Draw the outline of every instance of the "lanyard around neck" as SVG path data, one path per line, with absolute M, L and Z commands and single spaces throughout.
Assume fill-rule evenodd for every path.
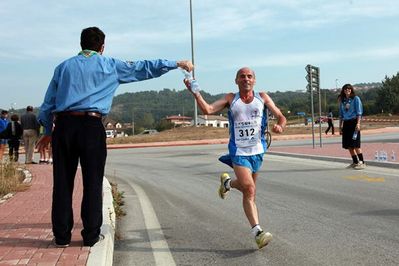
M 98 54 L 98 52 L 91 50 L 83 50 L 79 52 L 78 55 L 82 55 L 88 58 L 89 57 L 93 56 L 94 55 Z

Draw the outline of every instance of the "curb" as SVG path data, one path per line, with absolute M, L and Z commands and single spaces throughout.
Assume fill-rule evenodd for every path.
M 104 236 L 104 240 L 96 244 L 90 248 L 90 252 L 87 261 L 86 265 L 91 266 L 108 266 L 113 264 L 114 241 L 115 229 L 115 211 L 113 205 L 112 187 L 106 177 L 104 177 L 103 186 L 103 224 L 101 228 L 101 232 Z
M 276 152 L 268 151 L 267 154 L 290 157 L 298 158 L 302 158 L 315 160 L 330 161 L 346 163 L 350 163 L 350 158 L 347 158 L 328 156 L 312 155 L 306 154 L 282 152 Z M 366 161 L 366 165 L 369 166 L 374 166 L 388 168 L 395 169 L 399 169 L 399 163 L 382 162 L 372 161 Z

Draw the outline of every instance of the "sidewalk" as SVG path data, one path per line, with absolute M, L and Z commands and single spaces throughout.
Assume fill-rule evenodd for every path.
M 67 248 L 56 248 L 52 246 L 51 241 L 53 237 L 51 228 L 52 176 L 52 165 L 30 165 L 26 168 L 32 175 L 32 180 L 29 189 L 26 191 L 16 193 L 13 197 L 0 204 L 0 265 L 103 265 L 108 260 L 104 256 L 109 253 L 108 249 L 113 247 L 113 232 L 108 232 L 109 228 L 103 227 L 110 221 L 104 220 L 102 231 L 106 231 L 104 240 L 92 247 L 83 247 L 80 232 L 82 228 L 82 222 L 80 218 L 80 207 L 82 196 L 82 181 L 80 169 L 76 173 L 73 203 L 75 227 L 72 233 L 72 238 L 71 245 Z M 109 205 L 109 196 L 110 192 L 106 192 L 104 199 L 105 205 Z M 105 213 L 104 218 L 109 217 L 109 213 Z M 95 257 L 91 256 L 95 252 Z M 105 209 L 108 211 L 109 206 Z
M 26 191 L 16 193 L 13 197 L 0 204 L 0 265 L 112 265 L 112 259 L 114 244 L 114 216 L 110 188 L 106 181 L 104 187 L 104 224 L 101 231 L 105 235 L 105 239 L 91 248 L 82 246 L 82 240 L 80 234 L 82 227 L 80 216 L 80 204 L 82 196 L 82 185 L 80 169 L 78 169 L 75 181 L 75 189 L 73 202 L 75 226 L 72 236 L 71 246 L 67 248 L 55 248 L 51 246 L 52 235 L 51 226 L 52 171 L 52 165 L 29 165 L 28 169 L 32 175 L 31 187 Z M 320 148 L 317 137 L 314 149 L 310 135 L 274 135 L 269 153 L 290 156 L 308 157 L 313 159 L 351 162 L 348 151 L 341 148 L 341 144 L 325 144 Z M 394 163 L 390 162 L 383 163 L 374 161 L 374 151 L 384 149 L 389 153 L 393 150 L 399 155 L 399 143 L 363 143 L 362 148 L 367 164 L 374 164 L 379 166 L 399 168 L 399 162 Z M 220 144 L 228 143 L 226 138 L 217 140 L 189 141 L 182 141 L 163 143 L 134 144 L 126 145 L 114 145 L 108 149 L 187 145 Z M 280 141 L 295 139 L 309 139 L 309 145 L 293 147 L 278 147 L 272 145 Z M 388 132 L 399 133 L 399 128 L 385 128 L 387 129 L 372 130 L 363 132 L 364 135 Z M 340 138 L 339 134 L 335 136 L 328 135 L 323 137 L 332 138 L 330 137 Z

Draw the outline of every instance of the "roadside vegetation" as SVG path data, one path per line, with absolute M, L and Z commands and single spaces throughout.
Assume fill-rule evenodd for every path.
M 113 202 L 113 204 L 115 212 L 116 219 L 119 219 L 126 215 L 126 213 L 123 209 L 124 203 L 124 195 L 123 197 L 124 192 L 122 192 L 118 191 L 118 187 L 116 183 L 110 182 L 112 190 Z
M 1 163 L 0 164 L 0 198 L 9 193 L 25 190 L 27 186 L 22 184 L 22 182 L 24 178 L 21 171 L 20 171 L 16 168 L 20 167 L 17 163 L 10 161 L 6 159 Z

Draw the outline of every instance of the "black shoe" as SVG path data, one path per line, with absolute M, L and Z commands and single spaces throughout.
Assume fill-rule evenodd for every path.
M 69 243 L 65 244 L 61 244 L 57 243 L 56 239 L 54 237 L 51 243 L 52 245 L 58 248 L 65 248 L 69 246 Z
M 83 246 L 89 246 L 91 247 L 100 242 L 103 240 L 104 240 L 105 236 L 102 234 L 100 234 L 95 241 L 85 241 L 83 242 Z

